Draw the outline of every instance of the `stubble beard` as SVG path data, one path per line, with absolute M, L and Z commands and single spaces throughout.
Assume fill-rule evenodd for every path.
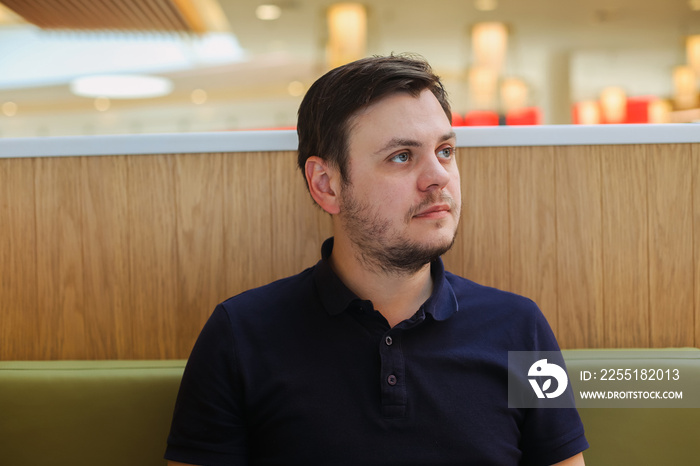
M 369 270 L 396 275 L 414 274 L 449 250 L 454 243 L 456 236 L 456 229 L 449 241 L 444 241 L 438 244 L 423 244 L 403 238 L 400 233 L 392 229 L 390 220 L 382 217 L 367 204 L 357 200 L 352 192 L 352 185 L 348 184 L 343 187 L 340 199 L 341 215 L 341 223 L 348 237 L 355 246 L 356 258 Z M 449 203 L 456 218 L 459 219 L 459 208 L 448 194 L 433 194 L 409 210 L 404 219 L 405 224 L 409 223 L 415 214 L 428 206 L 440 201 Z

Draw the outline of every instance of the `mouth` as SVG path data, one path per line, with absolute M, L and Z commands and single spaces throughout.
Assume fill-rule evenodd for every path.
M 437 204 L 429 207 L 421 211 L 414 215 L 414 218 L 440 218 L 445 216 L 449 214 L 451 210 L 451 206 L 448 204 Z

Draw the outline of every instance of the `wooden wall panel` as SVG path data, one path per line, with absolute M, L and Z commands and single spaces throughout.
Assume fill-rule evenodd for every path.
M 615 348 L 626 347 L 649 347 L 649 300 L 647 182 L 647 158 L 645 146 L 608 146 L 602 156 L 602 170 L 603 246 L 604 260 L 603 265 L 605 320 L 605 347 Z
M 556 280 L 558 307 L 558 337 L 562 346 L 569 348 L 604 347 L 603 268 L 601 190 L 601 154 L 597 148 L 590 146 L 557 147 L 555 156 L 556 208 L 556 226 L 557 276 Z
M 326 238 L 332 236 L 331 217 L 316 206 L 307 190 L 300 171 L 297 167 L 296 153 L 274 153 L 275 162 L 272 167 L 270 187 L 274 201 L 271 207 L 272 221 L 272 244 L 271 251 L 274 264 L 273 275 L 275 279 L 297 274 L 303 269 L 314 265 L 321 257 L 320 246 Z
M 38 301 L 39 333 L 33 343 L 37 345 L 36 354 L 45 359 L 65 359 L 80 358 L 83 354 L 87 340 L 85 322 L 83 258 L 82 243 L 81 157 L 37 159 L 35 183 L 36 195 L 36 238 Z
M 37 294 L 35 193 L 35 159 L 7 159 L 0 162 L 0 360 L 13 359 L 29 359 L 39 354 L 36 347 L 39 341 L 39 329 L 42 317 L 38 315 Z
M 700 347 L 700 144 L 694 144 L 691 146 L 692 160 L 692 174 L 693 216 L 693 220 L 694 280 L 694 296 L 695 322 L 694 329 L 695 327 L 694 347 Z
M 171 155 L 156 155 L 152 156 L 128 156 L 128 194 L 130 201 L 128 223 L 131 248 L 129 252 L 130 268 L 130 285 L 129 290 L 131 315 L 126 319 L 125 326 L 131 328 L 132 349 L 126 358 L 147 359 L 171 358 L 182 357 L 176 350 L 177 333 L 176 328 L 185 321 L 178 313 L 178 293 L 177 226 L 175 180 L 174 172 L 175 158 Z
M 556 334 L 558 327 L 556 277 L 557 260 L 556 255 L 556 199 L 554 169 L 554 151 L 552 147 L 508 147 L 509 163 L 509 178 L 510 248 L 511 252 L 510 269 L 510 291 L 526 296 L 535 301 L 542 311 Z
M 650 343 L 652 347 L 681 346 L 694 346 L 693 260 L 692 199 L 692 168 L 690 146 L 677 144 L 648 147 L 649 256 Z
M 199 330 L 217 302 L 245 290 L 300 271 L 318 261 L 320 243 L 331 234 L 330 217 L 314 206 L 295 165 L 295 152 L 16 159 L 0 159 L 0 359 L 115 358 L 186 358 Z M 495 148 L 459 148 L 457 157 L 462 179 L 463 215 L 454 249 L 445 256 L 447 269 L 481 283 L 524 294 L 539 303 L 564 347 L 616 347 L 697 346 L 700 341 L 700 185 L 700 144 L 692 145 Z
M 132 356 L 132 345 L 131 328 L 127 326 L 131 312 L 129 297 L 130 284 L 129 275 L 129 253 L 131 246 L 129 232 L 129 199 L 127 193 L 127 159 L 123 157 L 85 157 L 80 159 L 80 198 L 82 205 L 82 222 L 80 226 L 80 234 L 82 239 L 84 296 L 83 301 L 85 320 L 85 352 L 88 357 L 98 359 Z
M 462 207 L 461 220 L 457 238 L 458 247 L 446 254 L 444 263 L 448 269 L 484 285 L 510 290 L 510 251 L 509 232 L 508 157 L 507 150 L 503 148 L 460 148 L 458 154 L 461 178 Z
M 224 158 L 224 211 L 226 292 L 232 296 L 253 287 L 261 285 L 273 280 L 272 247 L 272 229 L 270 219 L 273 201 L 271 185 L 272 181 L 271 173 L 275 159 L 273 153 L 248 153 L 244 154 L 227 154 Z
M 180 154 L 175 157 L 175 179 L 177 234 L 177 259 L 178 263 L 177 288 L 177 311 L 176 318 L 177 339 L 174 350 L 178 354 L 188 354 L 194 342 L 193 329 L 200 329 L 216 305 L 227 298 L 224 226 L 224 192 L 223 154 L 210 154 L 203 156 L 196 154 Z

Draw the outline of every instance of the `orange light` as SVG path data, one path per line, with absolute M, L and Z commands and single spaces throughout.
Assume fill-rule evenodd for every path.
M 502 68 L 506 55 L 508 35 L 506 27 L 503 23 L 493 22 L 477 23 L 473 28 L 472 33 L 472 46 L 474 57 L 474 63 L 478 66 L 483 66 L 492 68 L 498 72 Z
M 689 36 L 686 40 L 686 47 L 687 63 L 695 72 L 696 76 L 700 76 L 700 35 Z
M 696 74 L 690 66 L 676 66 L 673 71 L 674 96 L 673 97 L 675 105 L 678 109 L 687 109 L 694 108 L 697 104 Z
M 483 110 L 493 110 L 496 106 L 496 102 L 498 75 L 495 70 L 489 67 L 481 66 L 474 66 L 468 72 L 469 95 L 472 108 Z
M 578 124 L 588 125 L 599 124 L 601 119 L 599 103 L 595 101 L 590 100 L 588 101 L 581 101 L 576 105 L 577 121 Z
M 649 123 L 659 124 L 664 123 L 670 123 L 671 121 L 670 115 L 672 109 L 671 104 L 667 100 L 661 99 L 655 99 L 650 102 L 648 108 Z
M 612 86 L 602 90 L 600 97 L 600 101 L 604 120 L 608 123 L 620 123 L 624 122 L 626 115 L 626 103 L 627 99 L 625 91 L 621 88 Z
M 502 81 L 500 91 L 500 95 L 503 106 L 506 113 L 512 111 L 521 109 L 526 107 L 528 103 L 529 92 L 528 87 L 525 82 L 518 78 L 508 78 Z
M 367 15 L 365 7 L 358 3 L 339 3 L 330 6 L 327 13 L 328 35 L 327 50 L 326 48 L 328 65 L 333 68 L 346 64 L 364 57 L 366 53 Z

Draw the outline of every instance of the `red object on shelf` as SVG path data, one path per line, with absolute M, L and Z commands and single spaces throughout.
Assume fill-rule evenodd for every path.
M 632 97 L 627 100 L 625 123 L 649 123 L 649 118 L 648 111 L 649 103 L 655 98 L 650 96 L 642 96 L 638 97 Z
M 541 124 L 541 110 L 537 107 L 529 107 L 508 112 L 506 115 L 506 125 L 512 126 L 521 125 L 537 125 Z
M 499 117 L 496 112 L 488 111 L 471 111 L 466 114 L 464 118 L 464 126 L 499 126 Z

